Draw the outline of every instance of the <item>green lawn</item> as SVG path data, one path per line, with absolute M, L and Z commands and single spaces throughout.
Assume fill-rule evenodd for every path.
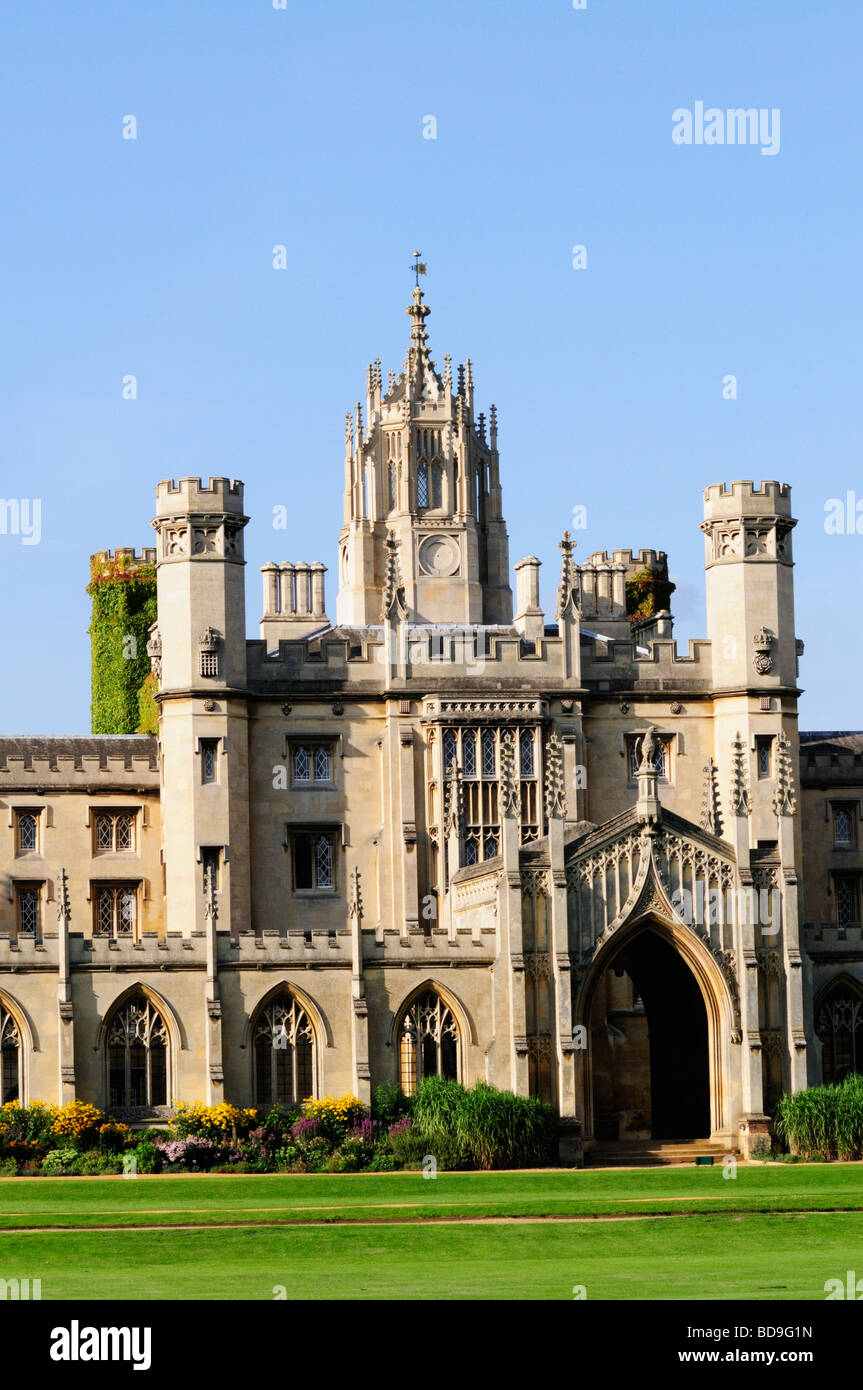
M 572 1299 L 574 1285 L 585 1285 L 588 1299 L 824 1299 L 824 1281 L 863 1267 L 863 1165 L 740 1166 L 736 1180 L 723 1179 L 721 1169 L 443 1174 L 431 1182 L 416 1174 L 337 1176 L 195 1177 L 0 1181 L 0 1277 L 41 1278 L 43 1299 L 273 1299 L 274 1286 L 284 1285 L 289 1298 L 410 1299 Z M 673 1211 L 674 1215 L 652 1220 L 476 1222 L 480 1216 L 653 1215 Z M 266 1224 L 211 1229 L 226 1222 Z M 433 1217 L 467 1217 L 444 1225 Z M 171 1224 L 204 1229 L 157 1230 Z

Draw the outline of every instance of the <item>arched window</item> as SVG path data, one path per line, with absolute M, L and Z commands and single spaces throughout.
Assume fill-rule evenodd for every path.
M 822 1043 L 823 1079 L 826 1084 L 842 1081 L 846 1076 L 863 1071 L 863 997 L 847 982 L 839 981 L 827 994 L 817 1013 L 816 1032 Z
M 163 1106 L 168 1103 L 167 1085 L 168 1063 L 168 1030 L 160 1013 L 143 992 L 124 1002 L 109 1022 L 107 1037 L 109 1106 L 136 1109 Z
M 401 1021 L 399 1033 L 400 1084 L 406 1095 L 413 1094 L 418 1083 L 427 1076 L 438 1075 L 458 1080 L 458 1029 L 451 1010 L 435 989 L 429 989 L 410 1004 Z
M 422 510 L 429 508 L 429 489 L 428 464 L 425 459 L 420 459 L 417 468 L 417 509 Z
M 456 760 L 456 732 L 450 728 L 444 731 L 443 740 L 443 755 L 444 775 L 449 776 L 452 765 Z
M 2 1089 L 0 1103 L 5 1104 L 20 1099 L 20 1068 L 21 1050 L 19 1030 L 13 1017 L 0 1004 L 0 1085 Z
M 430 504 L 432 508 L 441 508 L 443 504 L 442 487 L 442 478 L 443 472 L 441 462 L 436 460 L 431 463 L 431 500 Z
M 388 466 L 388 506 L 389 510 L 394 510 L 397 505 L 397 466 L 395 462 L 390 462 Z
M 520 737 L 520 765 L 522 777 L 534 777 L 534 744 L 532 732 L 528 730 L 522 730 Z
M 277 1104 L 296 1105 L 314 1095 L 314 1030 L 307 1014 L 292 994 L 286 989 L 261 1010 L 257 1017 L 254 1028 L 255 1084 L 256 1104 L 261 1107 Z
M 473 730 L 465 729 L 462 734 L 463 772 L 466 778 L 476 778 L 476 736 Z
M 482 733 L 482 778 L 494 778 L 496 774 L 496 756 L 495 735 L 493 729 L 485 729 Z

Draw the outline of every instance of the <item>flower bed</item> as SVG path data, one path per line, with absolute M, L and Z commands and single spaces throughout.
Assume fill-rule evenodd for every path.
M 471 1090 L 440 1078 L 428 1078 L 409 1099 L 394 1085 L 379 1086 L 370 1110 L 351 1094 L 306 1100 L 300 1110 L 276 1106 L 265 1112 L 222 1104 L 210 1107 L 199 1102 L 179 1104 L 167 1128 L 136 1131 L 80 1100 L 61 1107 L 35 1101 L 25 1108 L 15 1101 L 0 1107 L 0 1176 L 62 1176 L 196 1172 L 381 1172 L 406 1168 L 441 1169 L 535 1166 L 553 1161 L 555 1115 L 547 1105 L 478 1083 Z

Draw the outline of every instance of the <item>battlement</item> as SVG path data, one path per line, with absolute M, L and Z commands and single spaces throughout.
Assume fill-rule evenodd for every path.
M 156 549 L 143 547 L 140 552 L 131 547 L 118 547 L 114 550 L 106 549 L 90 555 L 91 581 L 133 578 L 142 568 L 156 566 Z
M 722 520 L 746 515 L 791 516 L 791 489 L 789 484 L 771 480 L 763 481 L 758 488 L 752 480 L 734 480 L 730 484 L 718 483 L 709 485 L 703 492 L 705 520 Z
M 229 479 L 225 477 L 210 477 L 208 486 L 204 486 L 200 477 L 183 477 L 176 482 L 172 479 L 159 481 L 156 492 L 156 516 L 171 516 L 181 513 L 209 513 L 227 512 L 242 517 L 244 485 L 242 481 Z
M 708 689 L 712 672 L 711 643 L 706 639 L 688 639 L 686 654 L 679 652 L 676 641 L 670 638 L 650 640 L 649 650 L 640 650 L 640 644 L 635 641 L 615 641 L 607 643 L 582 637 L 582 675 L 585 685 L 623 680 L 647 688 L 662 688 L 666 680 L 675 689 L 682 681 L 695 683 L 698 689 Z
M 28 784 L 38 785 L 36 778 L 43 778 L 48 784 L 61 780 L 72 771 L 96 778 L 115 777 L 122 772 L 133 774 L 135 778 L 158 787 L 157 739 L 148 735 L 63 736 L 0 737 L 0 789 L 12 783 L 17 776 L 28 773 Z
M 863 786 L 863 734 L 850 732 L 828 733 L 800 733 L 800 777 L 802 785 L 816 787 Z
M 666 552 L 652 549 L 641 549 L 634 553 L 631 549 L 614 549 L 610 555 L 605 551 L 598 551 L 591 554 L 584 563 L 585 566 L 612 565 L 623 564 L 628 572 L 634 573 L 640 570 L 645 570 L 667 578 L 668 564 Z

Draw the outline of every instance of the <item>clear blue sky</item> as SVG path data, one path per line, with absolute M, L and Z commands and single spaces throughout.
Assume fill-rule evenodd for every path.
M 3 268 L 2 497 L 43 499 L 41 544 L 2 535 L 0 732 L 85 732 L 89 729 L 88 554 L 106 546 L 149 544 L 155 482 L 189 473 L 234 475 L 246 481 L 249 635 L 258 635 L 261 564 L 270 559 L 321 559 L 329 566 L 328 609 L 334 616 L 336 539 L 341 520 L 344 414 L 364 391 L 366 361 L 400 368 L 407 340 L 411 252 L 426 258 L 432 352 L 474 359 L 479 408 L 496 401 L 511 559 L 539 554 L 549 609 L 558 576 L 558 540 L 577 503 L 589 509 L 576 558 L 602 547 L 665 548 L 677 583 L 678 638 L 704 635 L 701 488 L 712 480 L 780 478 L 794 487 L 798 635 L 804 638 L 802 728 L 863 727 L 853 692 L 863 673 L 857 604 L 863 537 L 824 534 L 825 500 L 863 489 L 860 441 L 861 6 L 858 0 L 696 0 L 590 0 L 581 12 L 568 0 L 286 0 L 206 0 L 38 6 L 15 0 L 4 8 L 0 85 Z M 708 106 L 781 109 L 781 151 L 768 158 L 756 147 L 674 145 L 671 112 L 701 100 Z M 292 529 L 272 531 L 272 508 L 288 505 Z M 738 376 L 738 400 L 722 400 L 722 377 Z M 588 246 L 587 269 L 572 269 L 572 245 Z M 287 246 L 288 270 L 272 269 L 272 246 Z M 138 400 L 122 400 L 122 378 L 137 376 Z M 121 138 L 125 115 L 137 117 L 138 140 Z M 437 118 L 437 139 L 422 139 L 425 116 Z

